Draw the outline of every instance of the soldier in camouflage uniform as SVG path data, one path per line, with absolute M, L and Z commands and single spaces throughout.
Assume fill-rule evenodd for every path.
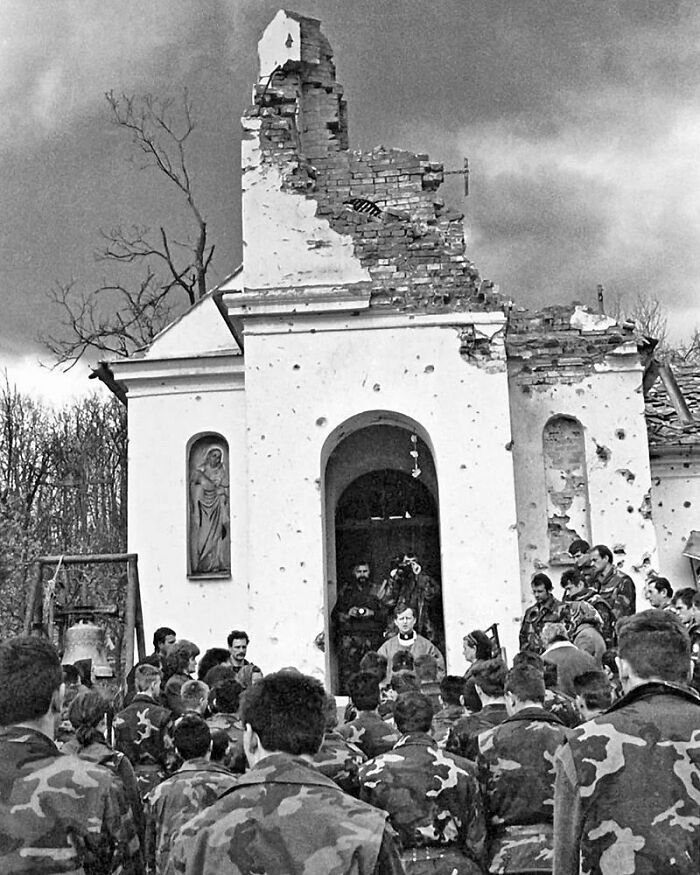
M 330 778 L 347 793 L 355 797 L 359 797 L 359 767 L 366 761 L 366 757 L 360 749 L 353 744 L 345 740 L 341 734 L 336 731 L 338 720 L 335 697 L 329 694 L 326 698 L 326 722 L 324 736 L 320 749 L 313 757 L 313 761 L 317 768 L 325 775 Z
M 141 875 L 143 868 L 141 850 L 132 814 L 120 782 L 107 768 L 72 755 L 60 754 L 53 740 L 54 727 L 61 712 L 63 689 L 61 665 L 55 649 L 47 640 L 37 637 L 12 638 L 0 644 L 0 778 L 0 871 L 5 875 L 108 875 Z
M 136 686 L 137 692 L 129 706 L 116 715 L 113 722 L 116 749 L 127 755 L 134 769 L 142 798 L 177 766 L 177 757 L 170 732 L 172 727 L 172 716 L 170 711 L 158 703 L 161 679 L 160 669 L 148 664 L 141 664 L 136 671 Z
M 606 545 L 598 545 L 592 548 L 590 555 L 595 575 L 594 584 L 598 592 L 599 597 L 603 599 L 614 615 L 616 620 L 635 613 L 636 609 L 636 591 L 634 583 L 631 578 L 615 566 L 612 552 Z M 614 641 L 607 646 L 615 646 Z
M 399 834 L 404 865 L 409 875 L 428 873 L 435 875 L 475 875 L 480 872 L 484 849 L 485 829 L 482 801 L 475 770 L 472 764 L 458 756 L 439 750 L 431 735 L 432 707 L 428 697 L 418 692 L 409 692 L 399 696 L 394 711 L 396 723 L 402 737 L 392 751 L 368 761 L 360 769 L 361 798 L 388 812 L 392 824 Z
M 185 824 L 173 840 L 166 875 L 219 875 L 224 872 L 240 875 L 346 875 L 398 875 L 404 871 L 398 857 L 394 832 L 387 822 L 387 814 L 350 797 L 306 760 L 320 748 L 325 723 L 325 694 L 321 685 L 311 677 L 287 672 L 268 675 L 245 691 L 240 713 L 245 726 L 244 744 L 250 768 L 235 786 L 210 807 Z
M 554 812 L 554 862 L 556 875 L 578 875 L 579 871 L 605 875 L 697 875 L 700 869 L 700 697 L 688 687 L 690 652 L 689 638 L 679 619 L 668 611 L 648 610 L 619 621 L 617 631 L 624 696 L 604 713 L 577 728 L 557 755 Z
M 475 761 L 478 750 L 478 738 L 479 734 L 501 723 L 507 716 L 504 694 L 504 686 L 507 668 L 501 659 L 484 660 L 474 671 L 475 689 L 482 702 L 482 710 L 459 719 L 450 730 L 445 745 L 446 750 L 470 760 Z
M 228 750 L 224 759 L 224 765 L 231 771 L 239 774 L 245 772 L 246 762 L 243 747 L 243 725 L 237 713 L 240 705 L 240 696 L 243 690 L 239 683 L 233 678 L 227 678 L 216 685 L 212 691 L 211 704 L 215 712 L 206 720 L 210 730 L 221 729 L 228 735 L 230 742 Z
M 194 816 L 214 802 L 221 794 L 236 784 L 236 778 L 224 767 L 209 761 L 211 737 L 207 724 L 200 716 L 187 714 L 176 723 L 174 730 L 174 742 L 183 764 L 176 772 L 152 790 L 146 798 L 145 812 L 146 818 L 145 851 L 149 875 L 162 875 L 165 871 L 171 840 L 176 831 Z
M 540 655 L 527 651 L 522 651 L 513 658 L 513 667 L 527 665 L 535 668 L 543 677 L 545 685 L 545 695 L 543 703 L 544 710 L 556 716 L 566 727 L 573 727 L 581 723 L 581 716 L 574 698 L 563 693 L 558 687 L 558 671 L 557 666 L 551 663 L 545 663 Z
M 542 708 L 545 690 L 542 675 L 534 666 L 520 665 L 510 670 L 506 679 L 505 690 L 508 717 L 500 725 L 480 735 L 477 768 L 484 795 L 489 843 L 489 873 L 548 873 L 552 871 L 553 839 L 554 756 L 560 745 L 565 741 L 567 731 L 559 719 Z
M 464 699 L 465 681 L 463 677 L 452 675 L 446 675 L 440 683 L 440 693 L 442 708 L 436 712 L 433 718 L 431 733 L 438 747 L 444 748 L 450 730 L 457 721 L 468 714 L 463 703 Z
M 542 629 L 546 623 L 558 621 L 561 604 L 552 594 L 553 585 L 551 579 L 543 573 L 538 573 L 533 576 L 531 583 L 531 590 L 535 600 L 535 604 L 528 608 L 524 613 L 519 636 L 520 649 L 540 653 L 545 649 L 541 637 Z
M 359 748 L 369 758 L 390 750 L 399 739 L 400 734 L 379 716 L 377 711 L 380 696 L 379 685 L 376 675 L 371 672 L 360 672 L 352 677 L 350 681 L 351 699 L 358 712 L 357 718 L 339 728 L 339 733 L 348 741 Z
M 121 781 L 140 836 L 143 836 L 143 809 L 137 781 L 131 763 L 123 753 L 115 750 L 107 743 L 105 735 L 108 704 L 97 691 L 85 688 L 74 698 L 69 709 L 69 718 L 74 731 L 73 738 L 59 746 L 63 753 L 74 754 L 82 758 L 109 768 Z

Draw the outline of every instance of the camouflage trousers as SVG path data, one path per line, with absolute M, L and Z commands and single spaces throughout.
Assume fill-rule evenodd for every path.
M 483 875 L 484 870 L 476 863 L 456 848 L 450 847 L 425 847 L 404 849 L 400 854 L 401 861 L 407 875 Z

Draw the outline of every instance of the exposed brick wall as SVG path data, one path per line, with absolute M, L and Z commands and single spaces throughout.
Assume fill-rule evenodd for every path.
M 380 147 L 368 152 L 348 151 L 347 111 L 341 86 L 336 82 L 331 48 L 315 20 L 301 18 L 302 61 L 289 62 L 256 85 L 253 105 L 245 115 L 261 118 L 260 143 L 263 162 L 275 163 L 283 175 L 283 189 L 317 201 L 317 215 L 326 219 L 335 232 L 352 236 L 355 253 L 371 276 L 371 306 L 424 311 L 500 309 L 502 305 L 491 283 L 483 282 L 466 254 L 462 213 L 447 209 L 435 193 L 444 180 L 442 164 L 431 162 L 427 155 Z
M 633 330 L 616 325 L 604 331 L 586 332 L 571 326 L 571 317 L 575 307 L 571 305 L 546 307 L 540 311 L 512 311 L 509 318 L 506 341 L 509 375 L 512 381 L 524 391 L 563 383 L 572 384 L 578 382 L 591 373 L 597 363 L 602 363 L 606 356 L 622 344 L 637 339 Z

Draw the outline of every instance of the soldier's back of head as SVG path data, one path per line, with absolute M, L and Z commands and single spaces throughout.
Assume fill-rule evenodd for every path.
M 89 861 L 101 856 L 104 871 L 133 871 L 140 866 L 140 848 L 133 817 L 122 786 L 109 769 L 76 756 L 60 754 L 53 740 L 55 723 L 62 709 L 63 677 L 59 657 L 50 641 L 38 637 L 17 637 L 0 643 L 0 856 L 0 872 L 55 873 L 60 860 L 61 871 L 88 871 Z

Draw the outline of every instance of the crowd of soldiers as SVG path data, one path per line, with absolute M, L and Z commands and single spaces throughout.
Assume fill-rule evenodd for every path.
M 636 613 L 634 584 L 614 566 L 608 549 L 575 542 L 576 564 L 563 575 L 564 600 L 554 600 L 550 578 L 536 574 L 531 584 L 536 603 L 524 614 L 520 648 L 509 669 L 490 636 L 478 629 L 464 636 L 465 674 L 447 674 L 439 649 L 416 645 L 416 607 L 395 605 L 395 641 L 364 652 L 348 681 L 349 701 L 341 704 L 317 681 L 291 666 L 268 675 L 247 659 L 249 640 L 244 630 L 232 630 L 226 646 L 204 652 L 166 626 L 155 631 L 154 652 L 130 672 L 123 699 L 113 708 L 79 671 L 63 665 L 53 645 L 42 637 L 20 637 L 0 643 L 0 872 L 10 875 L 144 875 L 282 874 L 473 875 L 480 873 L 698 873 L 700 869 L 700 696 L 691 684 L 700 609 L 700 596 L 692 589 L 674 593 L 667 580 L 651 578 L 644 592 L 653 608 Z

